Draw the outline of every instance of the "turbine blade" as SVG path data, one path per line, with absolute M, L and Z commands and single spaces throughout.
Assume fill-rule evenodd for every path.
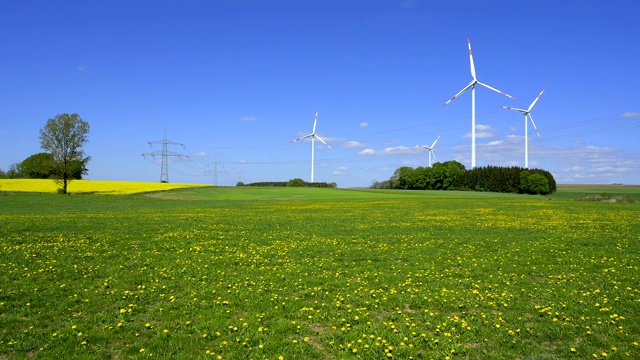
M 312 134 L 315 134 L 317 121 L 318 119 L 318 110 L 316 110 L 316 112 L 314 122 Z
M 471 46 L 470 39 L 469 37 L 468 39 L 468 44 L 470 60 L 470 66 L 471 74 L 474 80 L 477 80 L 476 75 L 474 63 Z
M 529 114 L 526 115 L 528 115 L 535 130 L 540 140 L 542 140 L 539 132 L 534 122 L 532 117 L 529 112 Z
M 439 135 L 436 139 L 431 146 L 431 148 L 433 148 L 439 139 L 441 135 Z
M 331 146 L 326 143 L 322 138 L 317 135 L 314 136 L 314 137 L 321 141 L 324 144 L 329 148 L 331 149 Z
M 307 138 L 314 136 L 314 134 L 309 134 L 307 135 L 306 135 L 291 141 L 291 143 L 293 143 L 301 140 Z
M 437 159 L 435 153 L 432 149 L 430 149 L 431 153 L 433 155 L 434 161 L 435 159 L 437 163 Z
M 455 95 L 449 100 L 444 104 L 441 106 L 443 107 L 447 105 L 458 97 L 474 85 L 475 85 L 475 82 L 472 82 Z
M 482 83 L 478 81 L 477 83 L 489 89 L 499 93 L 512 99 L 517 100 L 516 98 L 504 92 L 490 86 L 486 84 Z
M 525 114 L 529 113 L 528 112 L 527 110 L 517 108 L 513 108 L 508 106 L 501 106 L 501 108 L 516 111 Z
M 531 110 L 542 95 L 544 93 L 545 89 L 544 88 L 541 92 L 535 99 L 531 104 L 528 109 L 528 111 L 532 111 Z

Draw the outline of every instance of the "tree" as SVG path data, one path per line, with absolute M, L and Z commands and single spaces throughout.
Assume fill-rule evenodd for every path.
M 48 119 L 45 127 L 40 130 L 40 138 L 41 148 L 48 151 L 53 157 L 53 177 L 56 182 L 62 186 L 61 192 L 67 195 L 67 190 L 68 182 L 74 179 L 73 174 L 77 174 L 78 170 L 82 173 L 81 169 L 85 167 L 91 157 L 86 157 L 82 148 L 84 144 L 88 141 L 87 136 L 89 132 L 89 124 L 81 119 L 79 115 L 75 113 L 71 115 L 64 113 Z
M 295 178 L 288 181 L 286 185 L 288 187 L 303 187 L 305 186 L 305 182 L 304 180 L 299 178 Z
M 31 156 L 26 159 L 20 163 L 19 168 L 21 172 L 26 178 L 37 179 L 48 179 L 52 177 L 53 173 L 53 156 L 48 153 L 39 153 Z
M 537 173 L 533 173 L 527 170 L 525 170 L 520 173 L 520 191 L 529 194 L 540 194 L 545 195 L 551 193 L 548 179 L 544 175 Z
M 413 171 L 412 167 L 404 166 L 396 169 L 394 173 L 390 179 L 391 184 L 392 183 L 391 187 L 394 189 L 409 189 L 409 174 Z
M 20 165 L 19 163 L 13 163 L 5 174 L 6 179 L 14 179 L 23 178 L 24 176 L 25 175 L 21 172 Z

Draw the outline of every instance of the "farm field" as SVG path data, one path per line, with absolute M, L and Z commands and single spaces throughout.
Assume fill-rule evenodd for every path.
M 69 183 L 69 192 L 72 194 L 131 194 L 145 192 L 163 191 L 187 188 L 196 188 L 208 185 L 163 183 L 111 181 L 101 180 L 74 180 Z M 0 179 L 0 192 L 27 192 L 56 193 L 59 187 L 53 180 L 35 179 Z
M 148 194 L 67 196 L 45 193 L 0 192 L 0 358 L 123 358 L 306 359 L 479 359 L 640 358 L 640 203 L 579 202 L 562 188 L 551 197 L 461 192 L 409 192 L 327 189 L 205 188 L 175 190 Z M 605 191 L 595 187 L 574 195 Z M 624 194 L 637 198 L 637 190 Z

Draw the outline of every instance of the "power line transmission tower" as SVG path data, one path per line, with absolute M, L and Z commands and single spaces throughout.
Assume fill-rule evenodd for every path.
M 153 144 L 162 144 L 162 151 L 158 152 L 142 153 L 143 157 L 150 156 L 154 159 L 158 156 L 161 156 L 161 173 L 160 182 L 169 183 L 168 170 L 168 157 L 173 156 L 180 159 L 184 158 L 189 159 L 191 158 L 189 156 L 173 152 L 168 151 L 168 145 L 180 145 L 184 148 L 184 144 L 174 142 L 167 140 L 166 129 L 163 140 L 154 141 L 148 142 L 151 147 L 153 147 Z
M 216 157 L 214 161 L 214 168 L 213 172 L 214 180 L 214 186 L 217 186 L 218 184 L 218 174 L 222 174 L 226 173 L 226 171 L 223 164 L 221 164 L 221 170 L 219 170 L 218 162 Z

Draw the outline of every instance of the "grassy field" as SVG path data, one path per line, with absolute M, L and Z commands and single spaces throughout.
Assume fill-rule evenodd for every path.
M 479 359 L 640 358 L 640 203 L 606 203 L 573 201 L 585 193 L 613 192 L 599 188 L 564 191 L 549 197 L 463 192 L 410 192 L 316 189 L 214 188 L 210 187 L 147 194 L 74 196 L 13 192 L 0 194 L 0 358 L 119 358 L 322 359 Z M 627 195 L 638 199 L 638 191 L 625 189 Z

